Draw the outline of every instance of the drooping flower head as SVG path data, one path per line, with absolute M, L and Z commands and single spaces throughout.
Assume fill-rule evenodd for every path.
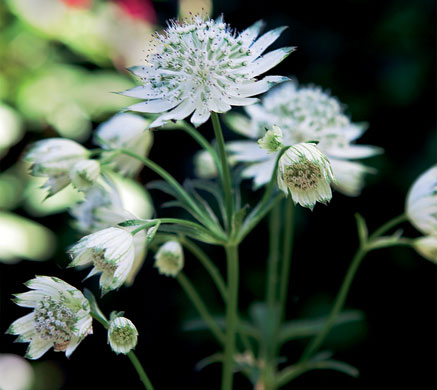
M 155 35 L 155 48 L 149 53 L 146 66 L 137 66 L 130 70 L 143 80 L 144 85 L 125 91 L 124 95 L 145 99 L 145 101 L 129 107 L 130 110 L 151 113 L 163 113 L 149 127 L 161 126 L 170 120 L 184 119 L 193 113 L 191 121 L 195 126 L 199 126 L 209 118 L 211 112 L 221 113 L 230 110 L 232 106 L 243 106 L 252 104 L 258 100 L 251 97 L 266 91 L 274 85 L 288 79 L 278 76 L 268 76 L 258 81 L 256 77 L 272 68 L 284 59 L 294 48 L 277 49 L 261 57 L 264 51 L 280 36 L 285 27 L 278 28 L 268 32 L 256 40 L 263 24 L 259 21 L 238 35 L 220 18 L 215 21 L 198 15 L 188 21 L 171 21 L 164 33 Z
M 177 241 L 171 240 L 173 241 L 168 241 L 163 245 L 159 249 L 155 256 L 155 266 L 158 270 L 160 274 L 174 277 L 180 272 L 183 267 L 184 263 L 184 259 L 183 250 L 181 244 Z
M 327 203 L 331 199 L 332 195 L 330 184 L 334 179 L 330 163 L 326 156 L 320 152 L 315 144 L 309 143 L 301 143 L 290 147 L 280 158 L 278 167 L 277 180 L 279 188 L 287 195 L 290 193 L 294 202 L 308 208 L 313 209 L 316 202 Z
M 69 267 L 84 265 L 94 265 L 88 277 L 101 272 L 100 283 L 103 294 L 120 287 L 126 279 L 132 267 L 135 256 L 135 248 L 132 234 L 123 228 L 115 227 L 110 227 L 84 237 L 69 250 L 72 260 Z
M 86 191 L 92 188 L 100 175 L 100 165 L 97 160 L 89 159 L 79 161 L 74 165 L 70 171 L 69 175 L 72 183 L 75 188 L 82 191 Z
M 92 318 L 90 314 L 90 306 L 88 301 L 78 289 L 55 277 L 39 276 L 25 283 L 31 291 L 15 295 L 15 302 L 18 306 L 33 308 L 32 312 L 12 323 L 8 330 L 9 334 L 18 335 L 18 341 L 30 343 L 25 356 L 30 359 L 38 359 L 52 347 L 57 351 L 65 351 L 68 358 L 78 345 L 87 335 L 92 333 Z
M 100 124 L 96 131 L 95 142 L 104 149 L 118 149 L 122 148 L 127 149 L 143 157 L 147 155 L 152 145 L 153 139 L 152 133 L 147 129 L 150 122 L 138 115 L 127 113 L 122 113 L 114 116 L 107 121 Z M 141 170 L 143 164 L 135 158 L 123 154 L 111 155 L 111 152 L 106 152 L 102 155 L 108 159 L 110 158 L 111 163 L 115 170 L 126 176 L 133 176 Z
M 254 140 L 264 136 L 266 127 L 270 129 L 273 124 L 279 126 L 282 131 L 284 145 L 292 145 L 303 142 L 319 141 L 318 147 L 330 160 L 334 174 L 337 180 L 335 187 L 342 192 L 351 196 L 359 194 L 364 182 L 363 178 L 365 173 L 371 170 L 362 164 L 353 160 L 369 157 L 381 152 L 377 147 L 361 145 L 356 145 L 352 143 L 365 131 L 365 126 L 352 123 L 344 113 L 343 107 L 336 99 L 317 87 L 304 87 L 298 88 L 296 82 L 288 82 L 268 92 L 263 99 L 262 104 L 253 105 L 245 108 L 249 118 L 238 114 L 229 114 L 228 119 L 229 125 L 237 132 Z M 275 155 L 255 148 L 254 141 L 236 141 L 229 143 L 229 149 L 237 161 L 252 164 L 243 172 L 243 176 L 254 179 L 254 186 L 258 187 L 267 183 L 270 179 L 274 167 Z
M 437 235 L 437 166 L 433 166 L 421 175 L 419 177 L 413 184 L 407 196 L 406 203 L 406 213 L 411 223 L 421 232 L 426 235 Z
M 49 196 L 53 195 L 71 183 L 70 173 L 74 166 L 82 161 L 87 159 L 89 155 L 89 151 L 79 144 L 71 140 L 59 138 L 52 138 L 39 141 L 34 144 L 26 155 L 25 160 L 31 163 L 31 175 L 41 177 L 47 177 L 48 179 L 44 186 L 49 189 Z
M 128 319 L 124 317 L 116 317 L 110 321 L 108 332 L 108 342 L 110 345 L 112 350 L 118 354 L 120 353 L 125 354 L 129 352 L 134 349 L 137 344 L 138 336 L 138 332 L 134 324 Z

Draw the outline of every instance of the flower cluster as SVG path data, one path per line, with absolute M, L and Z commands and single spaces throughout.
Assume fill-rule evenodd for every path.
M 371 170 L 360 163 L 353 160 L 369 157 L 379 153 L 380 149 L 372 146 L 356 145 L 351 143 L 361 136 L 365 129 L 363 125 L 353 124 L 344 113 L 342 107 L 338 101 L 317 87 L 304 87 L 298 88 L 295 82 L 287 82 L 267 93 L 264 98 L 262 104 L 256 104 L 245 108 L 249 118 L 238 114 L 229 114 L 227 123 L 237 132 L 254 140 L 229 142 L 228 148 L 235 160 L 249 165 L 243 170 L 243 177 L 254 178 L 254 187 L 258 188 L 268 182 L 272 174 L 275 162 L 275 155 L 265 150 L 261 150 L 256 143 L 256 139 L 265 136 L 265 129 L 277 124 L 282 130 L 282 143 L 287 146 L 305 142 L 317 141 L 319 149 L 329 158 L 336 181 L 335 188 L 348 195 L 358 195 L 363 185 L 363 175 Z
M 134 88 L 123 93 L 128 96 L 145 99 L 145 101 L 129 107 L 130 110 L 151 113 L 163 113 L 149 127 L 158 127 L 170 120 L 184 119 L 192 114 L 191 121 L 195 126 L 199 126 L 209 118 L 211 111 L 221 113 L 230 110 L 232 106 L 244 106 L 255 103 L 257 99 L 250 97 L 263 93 L 274 85 L 287 80 L 286 76 L 268 76 L 258 81 L 256 77 L 272 68 L 292 52 L 293 47 L 278 49 L 261 56 L 264 51 L 278 38 L 284 29 L 283 27 L 268 32 L 256 40 L 263 24 L 259 22 L 237 35 L 221 18 L 215 21 L 198 15 L 189 21 L 172 21 L 163 34 L 156 34 L 154 46 L 147 59 L 147 65 L 134 67 L 130 70 L 143 81 L 144 85 Z

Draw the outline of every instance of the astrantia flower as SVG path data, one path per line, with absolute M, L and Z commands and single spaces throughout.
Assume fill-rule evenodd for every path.
M 379 153 L 380 149 L 372 146 L 356 145 L 352 142 L 360 137 L 365 130 L 364 126 L 352 123 L 344 113 L 341 105 L 337 100 L 317 87 L 303 87 L 298 89 L 295 82 L 287 82 L 266 94 L 261 104 L 252 105 L 246 108 L 249 118 L 236 114 L 229 114 L 228 119 L 229 125 L 237 132 L 254 140 L 252 141 L 236 141 L 228 144 L 228 148 L 235 160 L 249 164 L 243 172 L 244 177 L 253 178 L 255 188 L 262 186 L 270 180 L 273 171 L 276 155 L 260 149 L 255 143 L 257 139 L 264 136 L 266 128 L 270 129 L 273 124 L 279 126 L 282 130 L 284 146 L 303 142 L 318 141 L 318 147 L 330 160 L 334 174 L 337 180 L 335 186 L 339 191 L 351 196 L 359 194 L 364 182 L 364 174 L 372 170 L 359 162 L 349 161 L 369 157 Z
M 120 223 L 127 220 L 138 219 L 138 217 L 123 208 L 123 204 L 116 188 L 108 181 L 105 186 L 101 185 L 95 185 L 91 190 L 87 191 L 85 200 L 82 202 L 73 206 L 70 211 L 71 215 L 76 219 L 74 225 L 76 229 L 85 234 L 94 233 L 110 227 L 115 227 Z M 134 261 L 132 266 L 125 281 L 126 285 L 131 285 L 135 278 L 145 259 L 147 248 L 146 242 L 147 238 L 147 233 L 143 230 L 135 234 L 133 238 L 135 253 Z M 134 227 L 130 228 L 124 228 L 130 232 Z
M 155 266 L 158 270 L 159 273 L 167 276 L 171 276 L 175 277 L 183 267 L 184 263 L 184 259 L 183 250 L 181 244 L 177 241 L 169 241 L 162 245 L 159 249 L 155 256 Z
M 95 143 L 105 149 L 127 149 L 141 156 L 146 156 L 152 146 L 153 138 L 152 134 L 148 129 L 149 121 L 137 115 L 129 113 L 121 113 L 102 123 L 96 130 Z M 110 160 L 116 170 L 126 176 L 133 176 L 141 170 L 143 164 L 135 158 L 122 154 L 111 156 L 111 151 L 103 154 L 105 158 Z
M 260 21 L 239 34 L 234 33 L 220 18 L 216 21 L 198 16 L 189 21 L 172 21 L 163 34 L 156 34 L 155 49 L 149 54 L 146 65 L 132 68 L 131 71 L 142 79 L 143 85 L 124 92 L 125 95 L 147 100 L 129 107 L 130 110 L 151 113 L 163 113 L 149 127 L 158 127 L 170 120 L 184 119 L 193 113 L 191 121 L 195 126 L 199 126 L 209 118 L 211 112 L 221 113 L 230 110 L 232 106 L 243 106 L 255 103 L 257 99 L 250 97 L 263 93 L 276 84 L 288 79 L 278 76 L 268 76 L 258 81 L 256 77 L 272 68 L 284 59 L 294 49 L 285 47 L 260 56 L 282 33 L 284 26 L 266 33 L 256 40 L 262 26 Z
M 18 341 L 30 343 L 25 356 L 30 359 L 38 359 L 52 347 L 57 351 L 65 351 L 68 358 L 85 336 L 92 333 L 92 318 L 90 314 L 90 306 L 87 300 L 79 290 L 56 277 L 39 276 L 27 282 L 26 286 L 32 290 L 28 292 L 16 295 L 15 303 L 23 307 L 33 308 L 32 312 L 12 323 L 8 330 L 8 334 L 19 335 Z
M 406 213 L 411 223 L 421 232 L 426 235 L 437 235 L 437 166 L 433 166 L 420 176 L 413 184 L 407 196 L 406 205 Z
M 110 345 L 112 350 L 118 354 L 120 353 L 125 354 L 129 352 L 134 349 L 137 344 L 138 336 L 138 332 L 134 324 L 128 319 L 124 317 L 117 317 L 110 321 L 108 332 L 108 342 Z
M 89 155 L 89 151 L 79 144 L 71 140 L 59 138 L 53 138 L 36 142 L 25 156 L 25 160 L 31 163 L 31 174 L 34 176 L 47 177 L 48 179 L 44 186 L 49 188 L 49 196 L 53 195 L 71 183 L 70 172 L 74 165 L 83 160 L 87 159 Z
M 278 187 L 287 195 L 291 194 L 294 203 L 298 203 L 305 207 L 312 209 L 317 202 L 328 203 L 332 196 L 330 184 L 334 179 L 331 167 L 329 161 L 325 155 L 319 151 L 315 144 L 307 143 L 301 143 L 290 147 L 281 157 L 279 161 L 277 176 Z
M 133 264 L 135 256 L 135 249 L 132 234 L 123 228 L 110 227 L 84 237 L 69 250 L 73 260 L 70 264 L 70 267 L 84 265 L 93 265 L 93 268 L 88 277 L 101 272 L 100 283 L 103 294 L 118 288 L 124 283 Z
M 92 188 L 94 184 L 97 180 L 100 175 L 100 165 L 97 160 L 87 159 L 78 162 L 74 165 L 70 171 L 70 178 L 73 186 L 79 190 L 86 191 Z

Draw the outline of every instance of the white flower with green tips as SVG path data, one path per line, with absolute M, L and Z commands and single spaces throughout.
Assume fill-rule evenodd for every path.
M 48 188 L 50 197 L 61 190 L 71 183 L 71 179 L 70 174 L 73 167 L 79 162 L 88 159 L 90 153 L 87 149 L 74 141 L 60 138 L 52 138 L 36 142 L 31 148 L 25 156 L 25 160 L 31 163 L 31 175 L 41 177 L 48 177 L 48 181 L 43 186 Z
M 330 163 L 327 157 L 319 150 L 315 144 L 309 143 L 302 143 L 290 146 L 280 158 L 278 166 L 277 178 L 278 186 L 286 195 L 291 194 L 294 203 L 312 209 L 317 202 L 325 203 L 329 202 L 332 197 L 332 193 L 330 183 L 334 181 L 334 177 Z
M 100 175 L 100 165 L 98 161 L 90 159 L 86 159 L 78 162 L 74 165 L 70 171 L 70 178 L 73 186 L 79 190 L 86 191 L 92 188 L 95 183 Z
M 32 312 L 12 323 L 8 330 L 9 334 L 20 336 L 17 341 L 30 343 L 25 356 L 30 359 L 38 359 L 53 346 L 55 351 L 65 351 L 67 357 L 69 357 L 85 337 L 92 332 L 92 318 L 90 314 L 90 306 L 88 301 L 78 289 L 55 277 L 39 276 L 24 284 L 32 291 L 15 295 L 15 303 L 21 307 L 33 308 Z
M 138 336 L 138 332 L 134 324 L 128 319 L 124 317 L 116 317 L 110 321 L 108 332 L 108 342 L 115 353 L 120 354 L 118 353 L 126 354 L 130 352 L 137 344 Z
M 277 126 L 275 124 L 271 130 L 267 130 L 264 136 L 257 141 L 258 145 L 263 149 L 267 150 L 269 153 L 273 153 L 279 151 L 284 147 L 283 142 L 283 137 L 281 129 Z
M 246 106 L 254 103 L 258 100 L 252 96 L 262 94 L 274 85 L 289 79 L 281 76 L 268 76 L 260 80 L 255 79 L 278 64 L 294 50 L 290 47 L 274 50 L 262 56 L 263 52 L 280 36 L 285 27 L 277 28 L 266 33 L 257 39 L 263 24 L 259 21 L 238 35 L 220 18 L 216 21 L 197 16 L 190 21 L 171 21 L 163 34 L 155 34 L 156 42 L 147 59 L 147 65 L 131 68 L 132 72 L 143 80 L 144 85 L 136 87 L 123 93 L 124 95 L 143 99 L 146 101 L 131 106 L 127 109 L 134 111 L 162 114 L 149 127 L 158 127 L 171 120 L 180 120 L 192 115 L 191 121 L 196 127 L 207 121 L 211 112 L 223 113 L 230 110 L 232 106 Z
M 148 130 L 149 121 L 138 115 L 130 113 L 122 113 L 114 116 L 107 121 L 100 124 L 96 131 L 95 142 L 104 149 L 126 149 L 138 155 L 143 157 L 147 155 L 153 143 L 153 137 L 151 131 Z M 133 176 L 139 172 L 143 166 L 141 162 L 133 157 L 108 151 L 103 154 L 104 158 L 110 161 L 115 170 L 126 176 Z
M 304 87 L 298 88 L 296 82 L 287 82 L 269 91 L 265 96 L 261 104 L 256 104 L 245 108 L 248 117 L 238 114 L 229 114 L 226 120 L 232 129 L 242 135 L 253 140 L 236 141 L 228 143 L 228 149 L 235 160 L 247 165 L 243 172 L 243 177 L 254 179 L 254 187 L 258 188 L 268 183 L 272 175 L 277 155 L 257 147 L 256 140 L 265 135 L 265 128 L 270 129 L 273 123 L 282 129 L 283 145 L 292 145 L 304 142 L 318 141 L 318 148 L 329 158 L 336 179 L 335 188 L 346 195 L 354 196 L 359 194 L 364 184 L 364 176 L 373 170 L 356 160 L 370 157 L 381 152 L 380 148 L 364 145 L 357 145 L 352 143 L 361 136 L 365 130 L 365 126 L 352 123 L 344 113 L 343 107 L 336 99 L 317 87 Z
M 135 257 L 135 248 L 133 235 L 125 229 L 120 227 L 110 227 L 84 237 L 68 251 L 72 258 L 72 260 L 69 267 L 93 265 L 93 268 L 87 277 L 100 273 L 100 285 L 104 294 L 111 290 L 119 288 L 125 281 L 133 265 Z
M 413 184 L 407 196 L 406 203 L 406 214 L 412 224 L 421 232 L 426 235 L 437 235 L 437 165 L 432 167 L 422 174 Z
M 184 260 L 183 249 L 181 245 L 178 241 L 173 240 L 167 242 L 161 246 L 155 256 L 155 266 L 160 274 L 175 277 L 182 269 L 184 264 Z

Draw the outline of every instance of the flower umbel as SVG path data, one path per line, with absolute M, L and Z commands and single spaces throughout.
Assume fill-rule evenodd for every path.
M 71 140 L 57 138 L 53 138 L 36 142 L 25 156 L 25 160 L 31 163 L 31 175 L 36 176 L 47 177 L 48 179 L 44 186 L 49 188 L 49 196 L 53 195 L 71 183 L 70 172 L 75 164 L 88 158 L 89 154 L 88 150 L 79 144 Z
M 103 294 L 120 287 L 125 281 L 134 262 L 135 254 L 134 238 L 131 233 L 122 228 L 114 227 L 110 227 L 84 237 L 68 251 L 73 259 L 69 267 L 84 265 L 94 265 L 88 277 L 101 272 L 100 283 Z
M 184 259 L 183 250 L 181 244 L 177 241 L 169 241 L 162 245 L 155 256 L 155 267 L 158 268 L 158 272 L 163 275 L 175 277 L 182 269 L 184 264 Z
M 380 148 L 364 145 L 356 145 L 352 143 L 365 132 L 365 126 L 361 124 L 354 124 L 344 113 L 344 109 L 338 100 L 319 88 L 311 86 L 298 88 L 296 82 L 287 82 L 268 92 L 263 99 L 263 103 L 250 106 L 245 109 L 249 118 L 236 114 L 228 114 L 227 123 L 237 132 L 254 140 L 250 141 L 236 141 L 228 143 L 228 149 L 236 160 L 250 165 L 243 171 L 243 177 L 254 178 L 254 186 L 258 187 L 267 183 L 270 179 L 274 166 L 275 156 L 257 148 L 254 141 L 265 134 L 265 129 L 275 124 L 281 128 L 285 145 L 292 145 L 304 142 L 318 141 L 318 148 L 329 158 L 336 180 L 335 187 L 347 195 L 354 196 L 359 194 L 364 184 L 364 175 L 372 170 L 361 163 L 354 160 L 370 157 L 381 152 Z
M 183 21 L 171 21 L 164 33 L 155 35 L 156 42 L 154 50 L 149 54 L 146 66 L 138 66 L 131 69 L 145 84 L 127 91 L 123 94 L 147 100 L 129 107 L 130 110 L 151 113 L 163 113 L 149 127 L 163 126 L 167 121 L 184 119 L 193 113 L 191 121 L 195 126 L 199 126 L 209 118 L 211 111 L 221 113 L 230 110 L 232 106 L 243 106 L 255 103 L 257 99 L 250 97 L 263 93 L 276 84 L 285 81 L 287 77 L 275 76 L 268 76 L 258 81 L 256 77 L 274 67 L 292 52 L 293 48 L 289 47 L 275 50 L 261 57 L 261 55 L 280 35 L 285 27 L 281 27 L 268 32 L 256 40 L 263 24 L 259 21 L 238 35 L 220 18 L 216 21 L 197 16 L 192 19 Z
M 320 152 L 316 145 L 311 143 L 301 143 L 288 148 L 279 160 L 277 179 L 279 188 L 287 195 L 290 193 L 294 202 L 300 204 L 304 207 L 313 208 L 316 202 L 327 203 L 331 199 L 332 195 L 330 184 L 334 179 L 330 163 L 326 156 Z
M 134 324 L 128 319 L 124 317 L 116 317 L 110 321 L 108 332 L 108 342 L 115 353 L 120 354 L 118 353 L 126 354 L 136 347 L 138 338 L 138 332 Z
M 57 351 L 65 351 L 68 358 L 85 336 L 92 333 L 92 320 L 89 303 L 80 291 L 58 278 L 45 276 L 39 276 L 25 283 L 32 291 L 15 295 L 15 301 L 19 306 L 33 308 L 33 312 L 13 322 L 8 330 L 8 334 L 19 335 L 18 341 L 30 343 L 25 356 L 30 359 L 38 359 L 52 347 Z

